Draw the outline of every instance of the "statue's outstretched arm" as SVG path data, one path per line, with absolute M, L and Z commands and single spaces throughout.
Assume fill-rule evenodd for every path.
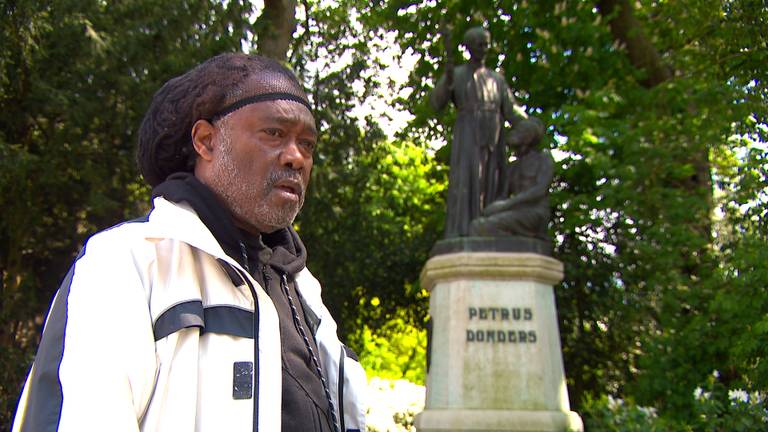
M 503 81 L 502 100 L 502 114 L 504 118 L 511 126 L 513 128 L 523 119 L 527 118 L 527 115 L 523 109 L 517 104 L 512 91 L 507 84 Z

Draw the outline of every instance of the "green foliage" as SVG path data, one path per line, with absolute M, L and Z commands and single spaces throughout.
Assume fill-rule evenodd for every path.
M 609 26 L 609 19 L 591 2 L 483 2 L 448 0 L 414 6 L 398 2 L 379 2 L 363 10 L 366 23 L 396 30 L 402 47 L 422 56 L 409 82 L 413 96 L 400 102 L 416 116 L 410 127 L 411 136 L 449 140 L 451 112 L 441 118 L 426 107 L 427 94 L 443 68 L 445 39 L 439 32 L 442 17 L 458 17 L 448 24 L 454 49 L 467 27 L 482 25 L 490 31 L 493 46 L 486 64 L 504 72 L 520 103 L 546 123 L 558 160 L 552 198 L 554 209 L 552 233 L 556 241 L 556 257 L 565 262 L 566 280 L 556 289 L 563 349 L 570 393 L 577 406 L 584 394 L 636 395 L 640 401 L 682 418 L 694 416 L 690 393 L 712 369 L 722 370 L 730 381 L 752 389 L 768 386 L 760 372 L 765 354 L 761 330 L 766 311 L 762 301 L 768 277 L 756 264 L 762 259 L 765 192 L 765 148 L 731 138 L 737 133 L 755 143 L 766 142 L 766 69 L 759 66 L 765 59 L 768 10 L 757 1 L 628 2 L 637 21 L 627 32 L 642 38 L 658 53 L 671 78 L 649 87 L 645 71 L 633 66 L 625 44 Z M 726 220 L 714 219 L 715 214 L 735 205 Z M 751 274 L 749 286 L 742 282 L 744 274 Z
M 722 383 L 719 372 L 715 371 L 708 378 L 703 388 L 697 387 L 694 393 L 694 417 L 689 429 L 693 431 L 712 432 L 727 430 L 734 432 L 747 432 L 759 430 L 765 430 L 768 425 L 768 412 L 765 407 L 765 394 L 754 392 L 749 393 L 741 389 L 731 390 Z
M 305 4 L 306 19 L 299 25 L 296 42 L 290 56 L 295 68 L 304 78 L 316 108 L 315 116 L 320 129 L 321 143 L 315 153 L 315 166 L 308 199 L 297 223 L 309 252 L 309 266 L 323 283 L 325 301 L 339 323 L 339 330 L 342 336 L 361 330 L 363 321 L 375 329 L 384 324 L 401 308 L 409 311 L 407 320 L 412 323 L 425 313 L 426 307 L 423 299 L 417 300 L 418 288 L 408 288 L 415 283 L 442 216 L 441 186 L 445 181 L 424 148 L 405 143 L 387 144 L 382 133 L 372 118 L 361 120 L 350 114 L 356 104 L 362 103 L 380 83 L 372 71 L 378 67 L 376 60 L 368 55 L 370 50 L 365 31 L 357 26 L 349 2 L 333 4 L 318 2 Z M 382 299 L 381 307 L 373 309 L 366 306 L 374 296 Z M 307 57 L 317 59 L 313 69 L 307 69 Z
M 592 432 L 715 432 L 723 431 L 748 432 L 763 430 L 768 426 L 768 413 L 764 405 L 764 396 L 754 392 L 750 393 L 740 389 L 730 390 L 721 382 L 719 372 L 714 372 L 705 380 L 704 387 L 698 387 L 686 397 L 690 400 L 693 415 L 690 420 L 682 420 L 673 416 L 660 416 L 655 409 L 640 406 L 632 402 L 613 398 L 605 395 L 597 399 L 587 397 L 583 406 L 582 414 L 585 424 L 585 430 Z
M 295 44 L 290 55 L 293 66 L 304 78 L 316 108 L 315 115 L 320 127 L 321 143 L 315 154 L 315 166 L 308 200 L 297 222 L 302 238 L 308 246 L 310 268 L 323 283 L 325 301 L 339 323 L 339 333 L 359 354 L 367 369 L 377 375 L 423 382 L 425 334 L 423 329 L 427 308 L 426 296 L 418 284 L 418 277 L 430 249 L 438 237 L 444 216 L 443 195 L 446 183 L 446 170 L 436 162 L 425 146 L 406 141 L 387 142 L 373 118 L 360 119 L 351 112 L 379 89 L 391 85 L 376 72 L 383 66 L 373 51 L 371 38 L 381 34 L 381 29 L 359 25 L 355 1 L 311 2 L 304 5 L 305 20 L 300 21 Z M 316 62 L 308 68 L 307 57 Z
M 0 106 L 5 114 L 0 120 L 0 204 L 4 208 L 0 222 L 0 264 L 2 268 L 2 330 L 0 423 L 9 425 L 21 382 L 34 352 L 47 304 L 76 252 L 88 234 L 146 210 L 148 191 L 137 176 L 134 164 L 134 134 L 152 94 L 167 79 L 220 52 L 238 50 L 253 31 L 249 23 L 250 2 L 212 2 L 205 0 L 148 0 L 110 4 L 95 1 L 13 2 L 2 6 L 0 50 Z M 349 4 L 307 3 L 289 59 L 307 82 L 322 136 L 310 198 L 298 224 L 310 249 L 310 264 L 324 283 L 329 305 L 339 319 L 341 330 L 363 328 L 362 321 L 376 329 L 397 315 L 407 327 L 422 321 L 427 304 L 415 280 L 442 220 L 442 191 L 446 177 L 423 147 L 404 143 L 388 144 L 371 118 L 363 126 L 349 112 L 381 84 L 373 72 L 377 62 L 367 59 L 368 45 L 351 18 Z M 424 335 L 415 334 L 401 346 L 406 350 Z M 421 366 L 402 369 L 409 377 L 417 377 Z M 326 63 L 307 68 L 308 59 L 321 59 Z M 374 297 L 384 300 L 379 308 L 368 307 Z M 351 62 L 343 68 L 338 61 L 351 55 Z M 415 363 L 424 363 L 417 351 Z
M 598 400 L 587 396 L 582 406 L 581 416 L 584 422 L 585 430 L 592 432 L 671 432 L 670 425 L 658 418 L 655 410 L 639 406 L 635 404 L 603 395 Z
M 249 23 L 243 14 L 250 10 L 250 2 L 229 1 L 227 5 L 201 0 L 107 2 L 92 0 L 40 1 L 39 0 L 3 2 L 0 8 L 0 127 L 0 245 L 0 324 L 0 368 L 3 372 L 0 383 L 0 429 L 9 427 L 24 375 L 29 366 L 49 301 L 86 236 L 128 217 L 136 217 L 148 207 L 148 191 L 136 174 L 134 150 L 136 131 L 151 96 L 163 82 L 218 52 L 238 50 Z
M 362 331 L 365 324 L 371 329 L 379 329 L 396 317 L 400 318 L 407 324 L 422 326 L 427 310 L 426 298 L 418 285 L 418 276 L 438 233 L 438 226 L 443 222 L 442 195 L 446 179 L 425 149 L 408 143 L 390 143 L 379 141 L 344 169 L 320 169 L 315 172 L 311 189 L 312 198 L 308 202 L 299 222 L 302 237 L 309 246 L 309 266 L 324 284 L 324 298 L 341 322 L 342 334 L 351 334 L 351 330 Z M 358 351 L 364 347 L 353 345 Z
M 671 73 L 668 80 L 648 86 L 645 71 L 635 67 L 595 2 L 446 0 L 423 2 L 304 1 L 289 60 L 309 88 L 321 134 L 308 201 L 297 223 L 309 250 L 309 265 L 323 283 L 324 296 L 340 327 L 371 372 L 420 381 L 427 299 L 418 282 L 419 273 L 441 231 L 449 145 L 432 154 L 425 143 L 449 140 L 454 113 L 433 114 L 425 100 L 443 67 L 445 48 L 440 19 L 459 18 L 447 23 L 455 59 L 462 61 L 457 45 L 468 26 L 483 25 L 493 34 L 488 66 L 503 71 L 519 102 L 548 125 L 549 144 L 558 158 L 552 194 L 555 255 L 566 265 L 566 278 L 556 290 L 564 356 L 571 400 L 587 411 L 589 430 L 702 430 L 764 426 L 755 407 L 734 404 L 725 389 L 744 389 L 750 396 L 768 387 L 768 271 L 764 269 L 768 251 L 768 112 L 768 41 L 768 10 L 761 0 L 631 1 L 637 34 L 645 38 Z M 217 52 L 239 50 L 249 37 L 250 1 L 146 0 L 127 2 L 33 0 L 1 4 L 0 29 L 0 269 L 2 276 L 0 299 L 0 425 L 9 424 L 21 380 L 33 353 L 48 301 L 86 235 L 146 209 L 147 190 L 137 178 L 132 155 L 136 129 L 152 93 L 166 80 Z M 379 89 L 393 86 L 380 75 L 382 64 L 371 49 L 386 32 L 395 32 L 402 49 L 420 57 L 407 85 L 410 94 L 396 102 L 416 117 L 394 142 L 386 142 L 374 116 L 362 120 L 351 113 Z M 591 394 L 632 400 L 653 410 L 586 397 Z M 702 381 L 709 398 L 690 397 Z M 717 382 L 711 381 L 711 370 L 721 371 Z
M 350 339 L 350 343 L 362 348 L 358 354 L 362 364 L 368 376 L 392 380 L 404 379 L 419 385 L 424 385 L 425 379 L 427 332 L 423 327 L 409 324 L 402 318 L 394 318 L 382 326 L 374 329 L 362 323 L 362 331 L 356 332 L 354 336 Z M 370 307 L 377 308 L 380 304 L 380 299 L 373 297 Z

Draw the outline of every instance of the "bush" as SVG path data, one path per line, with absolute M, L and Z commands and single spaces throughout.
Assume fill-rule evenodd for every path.
M 740 389 L 728 389 L 720 380 L 719 372 L 714 371 L 703 385 L 696 388 L 692 395 L 693 415 L 689 421 L 673 418 L 660 417 L 654 408 L 639 406 L 631 402 L 604 395 L 597 399 L 588 397 L 584 401 L 582 413 L 585 423 L 585 429 L 590 432 L 722 432 L 747 432 L 768 430 L 768 413 L 765 394 L 749 393 Z
M 360 331 L 350 338 L 350 344 L 357 349 L 361 363 L 369 377 L 373 376 L 393 380 L 404 379 L 414 383 L 423 385 L 425 376 L 427 335 L 425 330 L 409 324 L 403 318 L 394 318 L 378 329 L 373 329 L 366 325 L 362 326 Z

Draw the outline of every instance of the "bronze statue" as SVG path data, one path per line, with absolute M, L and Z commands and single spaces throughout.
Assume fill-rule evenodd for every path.
M 508 168 L 508 183 L 504 191 L 505 195 L 512 194 L 507 198 L 496 201 L 484 208 L 482 216 L 471 223 L 470 234 L 478 236 L 518 236 L 531 237 L 547 240 L 547 227 L 550 217 L 548 194 L 553 175 L 553 160 L 548 151 L 536 148 L 543 137 L 544 129 L 543 125 L 538 119 L 529 118 L 521 121 L 507 136 L 507 143 L 515 149 L 516 159 Z
M 445 238 L 469 236 L 470 221 L 480 216 L 484 206 L 499 197 L 499 186 L 508 163 L 502 133 L 505 120 L 514 125 L 524 117 L 515 105 L 514 97 L 502 75 L 485 67 L 484 62 L 490 43 L 490 34 L 478 26 L 465 32 L 463 43 L 471 55 L 470 61 L 454 68 L 449 55 L 444 76 L 439 79 L 430 97 L 431 104 L 437 111 L 441 110 L 452 100 L 458 110 L 453 132 L 447 203 Z

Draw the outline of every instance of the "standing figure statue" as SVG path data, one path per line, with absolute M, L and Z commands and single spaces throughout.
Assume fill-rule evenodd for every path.
M 503 191 L 508 198 L 496 201 L 484 208 L 483 216 L 471 222 L 470 233 L 475 236 L 520 236 L 538 238 L 547 241 L 547 227 L 550 217 L 548 193 L 553 176 L 553 161 L 549 152 L 536 148 L 543 137 L 544 126 L 538 119 L 528 118 L 520 122 L 516 128 L 508 134 L 507 143 L 515 149 L 516 159 L 508 168 L 508 183 Z
M 453 131 L 447 204 L 445 238 L 469 236 L 469 223 L 479 216 L 484 206 L 493 201 L 499 196 L 499 184 L 504 182 L 503 177 L 507 163 L 502 132 L 505 120 L 514 125 L 525 116 L 515 108 L 514 98 L 503 76 L 485 67 L 484 62 L 490 43 L 490 34 L 478 26 L 465 32 L 463 43 L 471 55 L 469 62 L 454 68 L 449 55 L 445 75 L 440 78 L 430 97 L 430 101 L 434 109 L 441 110 L 452 100 L 458 111 Z

